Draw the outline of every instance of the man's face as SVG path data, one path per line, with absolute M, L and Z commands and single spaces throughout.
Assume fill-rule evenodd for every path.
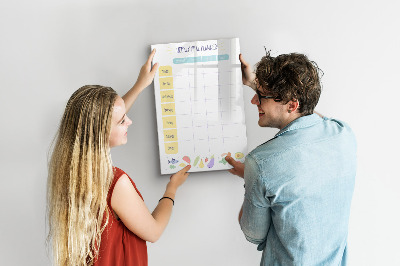
M 281 103 L 275 101 L 271 98 L 266 99 L 264 98 L 259 99 L 257 92 L 252 99 L 251 103 L 257 106 L 259 114 L 258 126 L 263 127 L 269 127 L 281 129 L 283 126 L 285 118 L 285 114 L 287 113 L 287 107 Z M 269 96 L 271 95 L 260 91 L 260 96 Z

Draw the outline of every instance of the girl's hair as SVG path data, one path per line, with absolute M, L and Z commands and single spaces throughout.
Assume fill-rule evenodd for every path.
M 109 215 L 107 204 L 107 196 L 110 184 L 113 178 L 113 171 L 109 148 L 109 140 L 113 108 L 117 94 L 112 88 L 95 85 L 88 85 L 82 87 L 73 93 L 68 102 L 57 133 L 49 165 L 47 192 L 47 207 L 49 227 L 49 234 L 47 240 L 52 246 L 54 265 L 83 265 L 92 264 L 98 253 L 102 233 L 108 223 Z

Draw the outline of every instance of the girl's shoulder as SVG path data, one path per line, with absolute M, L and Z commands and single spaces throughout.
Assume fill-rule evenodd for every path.
M 124 174 L 126 174 L 128 176 L 123 170 L 117 167 L 113 166 L 114 178 L 114 179 L 118 179 L 120 177 Z
M 124 179 L 124 181 L 128 180 L 131 182 L 122 182 L 126 185 L 132 185 L 136 191 L 140 196 L 143 200 L 143 198 L 137 187 L 135 183 L 132 179 L 126 172 L 121 169 L 117 167 L 113 166 L 114 176 L 113 182 L 112 183 L 110 189 L 111 195 L 113 191 L 117 182 L 121 179 L 121 177 L 125 176 L 127 177 L 122 179 Z

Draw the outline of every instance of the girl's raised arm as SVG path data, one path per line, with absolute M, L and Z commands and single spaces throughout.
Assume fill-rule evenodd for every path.
M 133 87 L 122 97 L 125 103 L 126 111 L 127 113 L 137 98 L 140 93 L 148 86 L 151 84 L 154 78 L 156 72 L 158 68 L 158 63 L 154 64 L 153 68 L 152 66 L 151 68 L 151 63 L 153 59 L 154 55 L 156 51 L 154 48 L 153 50 L 149 56 L 148 59 L 141 69 L 137 80 Z

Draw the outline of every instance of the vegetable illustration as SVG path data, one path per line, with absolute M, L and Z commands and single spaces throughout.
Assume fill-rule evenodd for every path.
M 212 156 L 208 164 L 207 165 L 208 168 L 212 168 L 214 165 L 214 156 Z

